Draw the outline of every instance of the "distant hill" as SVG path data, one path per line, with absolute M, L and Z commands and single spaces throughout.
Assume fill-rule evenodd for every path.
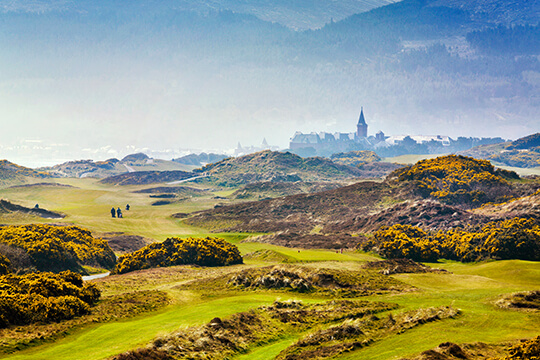
M 238 13 L 253 15 L 265 21 L 278 23 L 294 29 L 304 30 L 318 28 L 333 20 L 338 21 L 350 15 L 366 11 L 395 2 L 400 0 L 372 0 L 368 1 L 348 0 L 342 0 L 338 2 L 331 0 L 313 0 L 308 2 L 280 0 L 253 0 L 249 1 L 241 0 L 201 0 L 179 1 L 164 0 L 166 1 L 130 1 L 130 10 L 123 9 L 122 12 L 137 11 L 145 11 L 153 14 L 174 11 L 189 11 L 201 13 L 206 13 L 210 11 L 231 11 Z M 93 11 L 106 12 L 116 7 L 105 2 L 91 1 L 60 1 L 44 0 L 31 2 L 19 0 L 15 0 L 5 4 L 0 4 L 0 12 L 41 12 Z M 146 6 L 151 2 L 151 10 Z
M 513 141 L 500 144 L 475 147 L 467 151 L 462 152 L 462 154 L 492 161 L 497 164 L 521 168 L 531 168 L 540 167 L 540 133 L 536 133 Z
M 151 159 L 150 157 L 143 153 L 138 153 L 134 154 L 131 154 L 124 157 L 121 161 L 121 162 L 129 165 L 134 164 L 140 163 L 144 163 Z
M 103 161 L 83 160 L 71 161 L 50 167 L 40 168 L 41 171 L 49 173 L 56 176 L 65 177 L 75 177 L 79 178 L 84 177 L 103 178 L 121 174 L 126 172 L 141 171 L 157 171 L 190 170 L 195 167 L 181 164 L 176 162 L 158 159 L 153 159 L 142 153 L 126 155 L 122 160 L 113 158 Z
M 538 1 L 520 0 L 436 0 L 430 3 L 430 7 L 449 7 L 469 12 L 472 19 L 499 24 L 509 25 L 528 24 L 537 24 L 539 15 L 539 6 Z
M 50 167 L 42 168 L 39 170 L 61 177 L 75 177 L 79 178 L 84 177 L 100 177 L 109 176 L 113 174 L 118 174 L 127 171 L 125 167 L 120 162 L 118 159 L 112 158 L 104 161 L 82 160 L 71 161 Z
M 313 193 L 337 188 L 344 185 L 337 182 L 327 183 L 297 182 L 255 182 L 244 186 L 229 196 L 233 199 L 250 200 L 257 200 L 280 197 L 291 195 Z
M 205 153 L 203 152 L 199 154 L 191 154 L 178 158 L 172 159 L 173 162 L 175 162 L 186 165 L 203 166 L 208 164 L 217 162 L 228 158 L 228 155 L 209 153 Z
M 230 231 L 276 233 L 270 240 L 281 244 L 285 242 L 301 246 L 292 240 L 290 236 L 315 242 L 324 248 L 325 238 L 306 236 L 316 234 L 326 236 L 328 246 L 333 243 L 330 235 L 355 235 L 373 231 L 384 225 L 403 224 L 423 227 L 427 229 L 449 229 L 458 226 L 479 226 L 493 220 L 506 219 L 514 216 L 538 217 L 536 207 L 531 205 L 538 197 L 539 183 L 515 181 L 516 173 L 496 169 L 487 161 L 452 155 L 422 161 L 395 171 L 383 182 L 365 181 L 331 190 L 308 194 L 301 194 L 219 207 L 183 216 L 188 224 L 212 229 L 216 231 Z M 480 206 L 488 201 L 496 201 L 500 199 L 516 206 L 505 206 L 506 211 L 484 210 Z M 235 195 L 249 194 L 247 187 Z M 515 200 L 524 196 L 523 200 Z
M 140 171 L 125 173 L 113 176 L 100 180 L 101 183 L 113 185 L 140 185 L 158 183 L 162 183 L 173 182 L 187 179 L 198 175 L 189 172 L 177 170 L 175 171 Z
M 35 181 L 37 179 L 51 178 L 52 176 L 45 172 L 32 169 L 24 167 L 8 161 L 9 160 L 0 160 L 0 185 L 13 185 L 22 184 Z
M 161 99 L 167 104 L 161 108 L 166 113 L 184 105 L 176 97 L 177 84 L 182 84 L 194 99 L 190 117 L 218 114 L 226 121 L 256 132 L 252 119 L 262 114 L 261 120 L 291 118 L 286 131 L 291 135 L 304 124 L 311 122 L 319 132 L 327 119 L 339 119 L 335 128 L 345 128 L 344 120 L 360 106 L 355 99 L 360 99 L 385 121 L 373 122 L 385 132 L 426 131 L 432 134 L 449 124 L 470 134 L 492 135 L 515 119 L 522 126 L 511 129 L 534 129 L 538 105 L 536 94 L 539 61 L 535 53 L 529 53 L 527 58 L 509 56 L 506 50 L 516 43 L 524 45 L 538 40 L 534 29 L 487 32 L 499 26 L 536 25 L 539 20 L 537 1 L 493 0 L 443 0 L 364 1 L 346 0 L 286 1 L 204 0 L 176 1 L 136 0 L 128 3 L 115 1 L 25 1 L 2 2 L 0 45 L 10 50 L 10 61 L 6 61 L 5 72 L 23 78 L 27 68 L 37 72 L 53 72 L 52 81 L 60 83 L 66 78 L 91 78 L 97 73 L 103 74 L 102 86 L 109 88 L 112 95 L 143 107 Z M 144 69 L 158 61 L 160 66 L 136 76 L 142 87 L 149 87 L 167 77 L 165 96 L 146 99 L 132 87 L 131 77 L 122 77 L 112 65 Z M 323 14 L 325 26 L 317 30 L 298 32 L 274 22 L 278 18 L 289 15 L 299 21 L 309 14 Z M 106 101 L 104 93 L 93 91 L 81 95 L 94 107 Z M 208 136 L 200 140 L 212 143 L 232 135 L 231 130 L 223 128 L 224 134 Z M 118 126 L 127 131 L 133 123 L 127 116 Z M 192 129 L 203 135 L 208 129 L 195 123 Z M 178 141 L 195 142 L 184 131 Z M 38 93 L 40 83 L 30 82 L 32 89 Z M 373 9 L 365 13 L 358 10 L 365 4 Z M 468 38 L 467 34 L 475 31 L 481 32 Z M 494 48 L 481 45 L 503 44 Z M 207 89 L 212 89 L 214 96 L 208 96 Z M 343 14 L 333 17 L 332 10 Z M 27 57 L 29 52 L 40 56 Z M 277 135 L 278 129 L 268 129 Z M 157 143 L 160 133 L 152 140 Z
M 337 164 L 328 159 L 322 158 L 304 158 L 288 152 L 273 152 L 268 150 L 234 158 L 226 159 L 216 163 L 207 165 L 195 173 L 203 173 L 208 175 L 211 182 L 221 186 L 236 186 L 250 183 L 271 181 L 276 182 L 315 181 L 332 181 L 348 179 L 360 176 L 360 171 L 353 167 Z

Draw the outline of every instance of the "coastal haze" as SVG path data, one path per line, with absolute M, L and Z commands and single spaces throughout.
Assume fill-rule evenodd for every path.
M 387 1 L 264 1 L 136 1 L 0 1 L 0 79 L 1 157 L 31 167 L 51 165 L 74 159 L 105 159 L 142 151 L 158 158 L 172 158 L 194 151 L 229 152 L 239 144 L 258 147 L 264 139 L 271 145 L 286 149 L 294 132 L 353 132 L 362 106 L 372 135 L 381 129 L 387 135 L 439 135 L 515 139 L 538 131 L 540 73 L 538 36 L 539 6 L 538 1 Z

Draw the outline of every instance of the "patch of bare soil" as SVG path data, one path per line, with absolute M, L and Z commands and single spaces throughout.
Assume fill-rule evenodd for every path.
M 267 235 L 263 235 L 250 238 L 244 241 L 266 243 L 293 248 L 316 249 L 339 249 L 354 248 L 363 237 L 356 236 L 354 237 L 346 233 L 326 235 L 322 234 L 306 234 L 284 231 L 286 232 L 279 232 Z
M 363 267 L 367 269 L 376 270 L 385 275 L 397 274 L 404 273 L 417 273 L 440 272 L 447 272 L 446 270 L 440 269 L 434 269 L 430 267 L 416 262 L 410 259 L 392 259 L 388 260 L 376 261 L 366 263 Z
M 108 241 L 109 245 L 114 252 L 119 254 L 130 253 L 138 250 L 154 241 L 141 236 L 135 235 L 126 235 L 122 233 L 106 233 L 102 235 L 103 239 Z

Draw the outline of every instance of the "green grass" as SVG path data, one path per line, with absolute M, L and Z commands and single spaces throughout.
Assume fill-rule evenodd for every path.
M 122 232 L 128 234 L 139 235 L 160 241 L 168 237 L 189 234 L 208 233 L 205 230 L 189 226 L 169 216 L 180 211 L 186 213 L 212 208 L 216 201 L 210 197 L 194 198 L 188 201 L 162 206 L 151 206 L 155 199 L 150 198 L 147 194 L 139 194 L 134 191 L 157 185 L 135 186 L 108 186 L 101 184 L 96 179 L 51 179 L 57 182 L 74 187 L 25 187 L 0 189 L 0 197 L 24 206 L 32 207 L 37 203 L 41 208 L 64 213 L 67 217 L 56 222 L 78 225 L 88 229 L 98 234 L 106 232 Z M 51 219 L 44 219 L 33 216 L 8 215 L 0 215 L 0 222 L 7 224 L 23 224 L 31 222 L 43 222 L 50 223 Z M 111 218 L 110 213 L 111 207 L 119 207 L 123 210 L 128 202 L 132 208 L 128 211 L 123 211 L 124 219 Z
M 377 342 L 363 349 L 337 357 L 341 359 L 357 359 L 392 360 L 414 355 L 448 341 L 456 343 L 485 342 L 491 343 L 532 337 L 540 333 L 537 325 L 540 321 L 540 313 L 523 312 L 500 309 L 493 303 L 502 295 L 506 293 L 525 290 L 540 289 L 540 263 L 523 261 L 501 261 L 479 264 L 466 264 L 451 262 L 440 264 L 429 264 L 450 269 L 454 274 L 404 274 L 394 276 L 399 280 L 417 287 L 418 291 L 397 295 L 372 296 L 365 299 L 399 303 L 400 308 L 394 312 L 445 305 L 450 305 L 461 310 L 462 314 L 456 318 L 426 324 L 401 334 Z M 291 338 L 259 347 L 240 359 L 271 359 L 295 340 Z
M 341 356 L 340 359 L 369 359 L 392 360 L 419 353 L 446 341 L 458 343 L 479 341 L 497 342 L 539 335 L 540 313 L 536 313 L 501 309 L 494 304 L 502 295 L 518 291 L 540 289 L 540 262 L 510 260 L 466 264 L 448 261 L 428 265 L 445 269 L 452 273 L 405 274 L 395 275 L 396 279 L 416 287 L 416 291 L 399 294 L 369 296 L 370 300 L 394 302 L 400 304 L 400 311 L 433 306 L 450 305 L 461 309 L 462 313 L 458 318 L 426 324 L 404 333 L 381 340 L 363 349 Z M 218 201 L 208 196 L 164 206 L 150 206 L 153 201 L 147 194 L 137 194 L 132 192 L 149 186 L 112 187 L 103 185 L 92 179 L 54 179 L 59 182 L 75 187 L 37 187 L 0 189 L 0 197 L 31 208 L 37 203 L 43 208 L 68 214 L 66 218 L 57 222 L 75 224 L 92 230 L 95 236 L 105 232 L 123 232 L 127 234 L 140 235 L 159 241 L 171 236 L 215 236 L 222 237 L 238 246 L 243 255 L 257 251 L 267 251 L 276 255 L 268 262 L 261 259 L 246 260 L 246 267 L 268 266 L 273 260 L 300 263 L 309 267 L 357 270 L 364 262 L 378 260 L 376 256 L 354 252 L 337 253 L 327 250 L 292 249 L 268 244 L 243 241 L 256 234 L 229 233 L 213 234 L 204 229 L 189 226 L 169 216 L 177 212 L 190 212 L 210 208 Z M 94 325 L 76 330 L 53 343 L 46 344 L 4 357 L 8 359 L 102 359 L 146 344 L 156 337 L 183 327 L 201 324 L 216 316 L 222 317 L 272 302 L 277 298 L 302 298 L 306 301 L 318 301 L 317 298 L 295 294 L 259 291 L 255 292 L 217 293 L 192 291 L 188 293 L 180 290 L 178 286 L 194 278 L 225 272 L 233 269 L 204 269 L 194 268 L 186 275 L 179 270 L 160 269 L 151 276 L 144 272 L 106 279 L 108 286 L 104 286 L 106 296 L 135 290 L 135 287 L 165 290 L 172 298 L 172 305 L 160 311 L 123 321 Z M 238 355 L 237 359 L 272 359 L 297 339 L 296 335 L 290 335 L 268 344 L 254 346 L 247 354 Z M 2 214 L 0 224 L 23 224 L 31 222 L 51 222 L 51 220 L 18 214 Z M 123 219 L 111 219 L 109 211 L 112 205 L 123 207 L 128 203 L 132 206 Z M 220 196 L 229 194 L 221 192 Z
M 180 306 L 170 307 L 162 311 L 131 320 L 98 325 L 76 332 L 53 344 L 40 346 L 11 356 L 1 357 L 5 359 L 21 360 L 26 359 L 37 360 L 41 359 L 46 360 L 54 359 L 71 360 L 93 360 L 102 359 L 128 350 L 137 347 L 145 345 L 157 336 L 169 333 L 184 327 L 204 324 L 215 317 L 222 317 L 263 305 L 272 303 L 276 298 L 276 294 L 250 294 L 250 296 L 236 296 L 197 303 L 191 303 Z

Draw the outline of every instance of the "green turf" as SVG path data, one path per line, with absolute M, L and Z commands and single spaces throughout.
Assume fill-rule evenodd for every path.
M 428 265 L 445 269 L 451 273 L 408 274 L 394 275 L 395 278 L 414 286 L 418 290 L 402 294 L 371 296 L 367 299 L 394 302 L 400 305 L 399 311 L 432 306 L 451 305 L 460 309 L 463 313 L 457 318 L 425 324 L 402 334 L 378 341 L 363 349 L 343 355 L 339 359 L 397 359 L 432 348 L 443 342 L 450 341 L 458 343 L 479 341 L 494 342 L 531 337 L 539 334 L 540 313 L 505 310 L 497 307 L 494 302 L 504 294 L 519 291 L 540 289 L 540 262 L 510 260 L 466 264 L 448 261 Z M 102 185 L 94 179 L 54 179 L 74 187 L 36 187 L 0 189 L 0 197 L 31 208 L 38 202 L 42 208 L 65 213 L 68 217 L 54 222 L 77 224 L 91 230 L 96 234 L 107 232 L 120 232 L 148 237 L 159 241 L 171 236 L 215 236 L 222 237 L 238 246 L 243 255 L 263 250 L 275 253 L 274 259 L 302 264 L 312 267 L 340 268 L 352 270 L 359 269 L 363 262 L 377 260 L 375 256 L 354 252 L 338 253 L 334 251 L 297 249 L 246 241 L 252 234 L 225 233 L 212 234 L 205 230 L 188 226 L 169 215 L 179 212 L 187 213 L 213 207 L 217 200 L 209 196 L 163 206 L 152 206 L 153 199 L 146 194 L 137 194 L 133 192 L 150 186 L 113 187 Z M 201 324 L 216 316 L 221 317 L 272 302 L 278 297 L 286 298 L 291 297 L 290 293 L 254 292 L 239 292 L 233 296 L 218 293 L 202 298 L 199 293 L 187 294 L 175 288 L 186 279 L 153 284 L 156 279 L 148 279 L 148 287 L 166 289 L 175 304 L 163 310 L 125 321 L 94 325 L 76 331 L 53 343 L 40 346 L 6 357 L 10 359 L 100 359 L 147 344 L 155 337 L 182 327 Z M 268 344 L 257 346 L 237 359 L 271 359 L 297 339 L 294 334 Z M 1 214 L 0 224 L 23 224 L 31 222 L 52 222 L 51 220 L 18 214 Z M 124 219 L 111 219 L 109 211 L 112 205 L 124 207 L 129 202 L 131 211 L 124 211 Z M 246 261 L 247 266 L 266 266 L 271 263 L 256 258 Z M 111 292 L 129 291 L 130 282 L 115 287 Z M 303 297 L 307 301 L 318 300 L 308 297 Z
M 23 206 L 32 207 L 36 204 L 45 209 L 65 213 L 67 217 L 56 222 L 78 225 L 87 228 L 96 233 L 115 232 L 138 235 L 161 241 L 170 236 L 205 233 L 204 230 L 189 226 L 176 219 L 170 218 L 172 214 L 180 212 L 188 213 L 213 207 L 216 201 L 208 196 L 163 206 L 151 206 L 155 200 L 147 194 L 133 193 L 138 190 L 158 185 L 132 186 L 108 186 L 101 184 L 95 179 L 53 179 L 49 181 L 69 185 L 73 187 L 52 187 L 48 186 L 7 188 L 0 189 L 0 197 L 6 199 Z M 51 219 L 45 219 L 34 216 L 9 214 L 0 216 L 0 222 L 7 224 L 24 224 L 30 222 L 50 223 Z M 124 215 L 123 219 L 111 218 L 110 211 L 111 207 L 121 207 Z M 126 204 L 130 204 L 131 208 L 128 212 L 124 210 Z
M 128 350 L 136 347 L 145 345 L 157 336 L 169 333 L 181 328 L 205 323 L 216 317 L 222 317 L 234 313 L 243 311 L 266 304 L 270 304 L 278 297 L 274 294 L 251 294 L 247 296 L 235 296 L 197 303 L 192 303 L 167 308 L 165 311 L 130 320 L 99 325 L 77 332 L 53 344 L 40 346 L 16 355 L 2 357 L 6 359 L 48 360 L 53 359 L 72 360 L 92 360 L 102 359 Z

